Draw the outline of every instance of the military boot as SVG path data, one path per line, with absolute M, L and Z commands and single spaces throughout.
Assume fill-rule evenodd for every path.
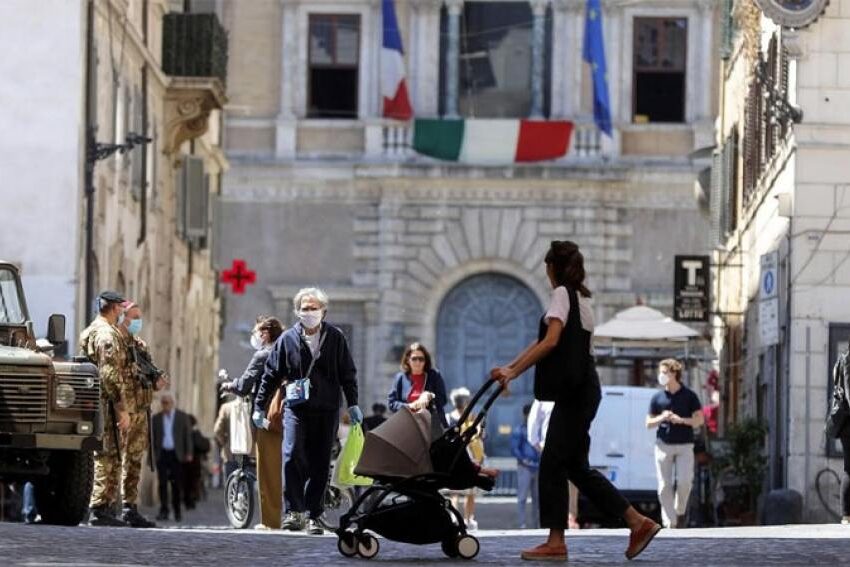
M 125 504 L 122 511 L 122 520 L 131 527 L 138 528 L 151 528 L 156 527 L 156 524 L 146 518 L 138 512 L 136 505 L 129 504 Z
M 105 505 L 90 507 L 90 514 L 89 525 L 92 526 L 115 527 L 127 527 L 127 523 L 116 517 L 110 506 Z

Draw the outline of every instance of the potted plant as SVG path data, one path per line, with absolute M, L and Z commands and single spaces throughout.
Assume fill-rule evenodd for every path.
M 768 460 L 762 453 L 767 429 L 766 425 L 755 419 L 750 418 L 728 427 L 724 441 L 725 450 L 715 462 L 715 472 L 722 495 L 722 502 L 719 506 L 725 525 L 755 525 L 758 498 L 761 493 Z

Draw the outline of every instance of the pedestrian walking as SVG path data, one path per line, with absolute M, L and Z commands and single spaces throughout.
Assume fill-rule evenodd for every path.
M 161 411 L 153 416 L 153 430 L 154 454 L 157 466 L 160 506 L 160 510 L 156 520 L 168 520 L 170 502 L 176 523 L 182 521 L 181 500 L 184 477 L 183 467 L 192 460 L 193 445 L 191 424 L 188 414 L 176 408 L 173 396 L 166 392 L 160 396 Z
M 400 366 L 400 371 L 395 376 L 387 398 L 389 410 L 394 413 L 406 406 L 415 411 L 430 408 L 433 400 L 434 417 L 439 418 L 444 428 L 448 426 L 444 410 L 447 400 L 444 380 L 439 370 L 433 367 L 432 358 L 427 348 L 419 342 L 414 342 L 406 347 L 402 355 Z
M 625 555 L 630 560 L 642 552 L 661 528 L 656 523 L 639 513 L 601 473 L 590 468 L 588 460 L 590 444 L 589 430 L 601 401 L 601 389 L 592 356 L 591 344 L 594 327 L 591 293 L 584 284 L 585 274 L 583 257 L 577 245 L 568 241 L 553 241 L 545 257 L 546 272 L 553 290 L 549 308 L 541 320 L 538 340 L 523 351 L 509 364 L 491 371 L 491 377 L 506 386 L 530 367 L 535 366 L 535 398 L 550 398 L 555 402 L 540 463 L 540 524 L 550 530 L 546 543 L 521 552 L 521 558 L 529 560 L 567 560 L 567 553 L 564 532 L 568 524 L 569 494 L 567 479 L 571 480 L 601 511 L 615 517 L 622 517 L 630 530 L 630 540 Z
M 840 522 L 845 525 L 850 525 L 850 419 L 848 415 L 850 411 L 850 372 L 850 360 L 850 349 L 840 355 L 833 369 L 833 404 L 830 414 L 830 421 L 840 423 L 831 423 L 832 435 L 838 438 L 841 442 L 843 455 L 844 473 L 841 483 L 840 503 L 842 516 Z
M 220 407 L 214 425 L 213 430 L 214 438 L 218 446 L 225 479 L 238 468 L 238 462 L 235 458 L 231 450 L 230 429 L 230 424 L 231 416 L 235 407 L 242 402 L 231 394 L 227 394 L 225 402 Z
M 529 494 L 532 501 L 532 524 L 536 524 L 539 513 L 538 477 L 540 454 L 537 448 L 529 442 L 528 427 L 528 421 L 531 413 L 532 405 L 527 403 L 523 408 L 521 422 L 512 430 L 511 447 L 511 452 L 517 461 L 517 493 L 518 515 L 518 528 L 525 529 L 528 525 L 526 519 L 526 506 Z
M 652 397 L 646 422 L 647 428 L 657 428 L 655 451 L 656 470 L 658 481 L 658 492 L 664 526 L 670 528 L 685 528 L 687 506 L 693 482 L 694 470 L 694 430 L 703 424 L 702 405 L 697 395 L 682 383 L 682 364 L 674 359 L 666 359 L 659 363 L 658 383 L 664 388 Z
M 378 427 L 387 419 L 385 415 L 387 411 L 387 406 L 381 403 L 375 403 L 372 407 L 372 415 L 365 417 L 363 425 L 364 431 L 372 430 Z
M 329 478 L 332 447 L 336 436 L 343 392 L 352 424 L 362 423 L 363 415 L 358 405 L 358 389 L 355 366 L 345 337 L 339 329 L 325 320 L 329 304 L 328 296 L 319 288 L 304 288 L 295 295 L 292 302 L 299 321 L 279 337 L 269 355 L 257 394 L 253 421 L 258 428 L 268 428 L 269 422 L 265 408 L 269 401 L 282 386 L 285 399 L 283 452 L 284 456 L 284 489 L 285 517 L 280 527 L 293 531 L 305 530 L 310 534 L 320 535 L 324 532 L 322 519 L 324 495 Z
M 257 406 L 256 397 L 268 358 L 273 346 L 283 332 L 283 326 L 277 318 L 261 314 L 256 319 L 251 336 L 251 344 L 255 351 L 246 369 L 238 379 L 221 384 L 222 390 L 235 393 L 241 396 L 250 395 L 254 403 L 254 409 L 262 408 L 266 412 L 270 420 L 268 429 L 257 428 L 255 432 L 255 448 L 260 506 L 260 523 L 254 528 L 261 529 L 280 529 L 281 525 L 283 494 L 283 468 L 282 449 L 283 435 L 282 394 L 268 398 L 268 403 L 263 406 Z
M 145 456 L 150 449 L 150 411 L 153 400 L 153 392 L 161 390 L 169 385 L 168 378 L 163 374 L 159 374 L 151 361 L 151 355 L 146 343 L 138 336 L 143 326 L 142 312 L 139 306 L 131 301 L 125 301 L 122 305 L 124 312 L 123 321 L 118 327 L 125 342 L 125 347 L 133 364 L 131 385 L 134 399 L 128 427 L 121 436 L 121 456 L 122 464 L 121 477 L 122 507 L 122 520 L 131 527 L 144 528 L 155 527 L 155 523 L 146 518 L 138 512 L 138 497 L 142 465 Z
M 90 526 L 126 526 L 125 522 L 116 516 L 113 510 L 117 509 L 122 468 L 120 449 L 120 435 L 131 426 L 130 412 L 135 410 L 133 386 L 132 365 L 123 339 L 117 325 L 124 319 L 123 297 L 114 291 L 104 291 L 97 298 L 98 317 L 81 333 L 79 341 L 81 354 L 97 366 L 101 385 L 101 406 L 104 410 L 104 430 L 102 448 L 94 452 L 94 465 L 93 486 L 90 501 Z
M 205 490 L 204 475 L 208 455 L 211 449 L 210 440 L 199 430 L 196 416 L 192 414 L 187 414 L 190 422 L 192 443 L 191 457 L 183 468 L 183 488 L 182 492 L 186 509 L 191 510 L 195 509 L 198 502 L 205 497 Z
M 530 414 L 528 418 L 528 439 L 530 444 L 540 453 L 542 453 L 545 443 L 552 411 L 554 408 L 554 402 L 535 400 L 532 405 Z M 578 522 L 578 506 L 579 492 L 575 485 L 568 480 L 569 499 L 568 522 L 568 529 L 573 530 L 581 528 Z
M 465 496 L 463 510 L 464 520 L 468 530 L 477 530 L 478 524 L 475 518 L 475 509 L 477 488 L 472 487 L 463 492 L 450 492 L 453 506 L 458 507 L 458 501 L 461 496 Z M 447 426 L 451 427 L 458 424 L 470 401 L 471 393 L 466 387 L 460 387 L 452 390 L 449 396 L 454 408 L 446 417 Z M 478 430 L 472 437 L 467 446 L 467 451 L 474 465 L 481 470 L 494 470 L 492 469 L 484 469 L 483 465 L 486 457 L 484 443 L 485 421 L 478 425 Z M 460 430 L 464 431 L 473 424 L 477 416 L 471 412 L 466 421 Z

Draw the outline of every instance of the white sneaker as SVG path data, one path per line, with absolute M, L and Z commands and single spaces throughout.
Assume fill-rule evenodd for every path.
M 850 516 L 843 516 L 840 523 L 843 525 L 850 525 Z
M 478 527 L 478 525 L 477 521 L 471 518 L 465 521 L 467 530 L 470 531 L 477 531 Z

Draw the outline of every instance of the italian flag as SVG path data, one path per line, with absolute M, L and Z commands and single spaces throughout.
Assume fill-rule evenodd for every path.
M 490 163 L 495 164 L 543 161 L 557 159 L 567 154 L 573 126 L 573 122 L 563 121 L 493 119 L 416 119 L 414 125 L 414 136 L 413 145 L 416 152 L 442 160 L 470 163 Z

